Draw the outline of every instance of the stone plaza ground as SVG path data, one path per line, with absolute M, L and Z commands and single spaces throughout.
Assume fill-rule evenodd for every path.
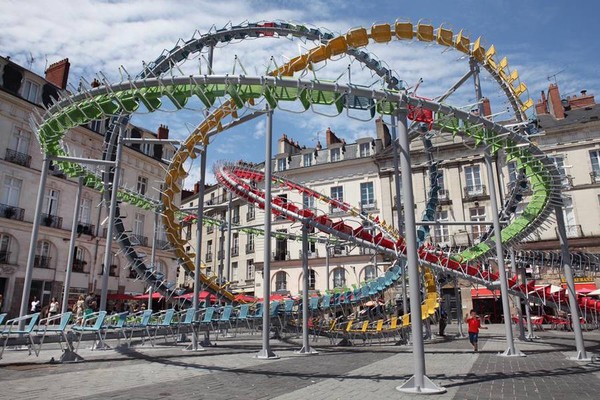
M 301 347 L 299 338 L 272 341 L 273 349 L 280 358 L 272 360 L 260 360 L 253 357 L 261 347 L 260 336 L 244 334 L 233 338 L 219 338 L 215 345 L 202 352 L 185 352 L 182 345 L 163 345 L 160 339 L 153 348 L 148 342 L 143 346 L 121 347 L 104 351 L 79 350 L 86 362 L 54 365 L 48 361 L 53 357 L 58 359 L 61 353 L 56 343 L 45 345 L 39 358 L 28 356 L 25 350 L 7 350 L 0 362 L 0 399 L 281 399 L 398 399 L 419 397 L 398 392 L 396 388 L 412 375 L 413 360 L 410 347 L 376 343 L 363 346 L 360 340 L 351 347 L 331 346 L 325 337 L 313 344 L 320 354 L 300 357 L 293 352 Z M 487 325 L 491 328 L 481 333 L 479 353 L 473 353 L 467 340 L 454 338 L 456 325 L 449 325 L 446 338 L 436 338 L 426 344 L 427 376 L 448 390 L 445 394 L 432 396 L 437 399 L 594 399 L 600 392 L 600 361 L 580 363 L 566 359 L 575 352 L 572 332 L 545 331 L 536 333 L 540 337 L 533 342 L 516 342 L 518 346 L 528 357 L 502 357 L 497 355 L 506 348 L 503 325 Z M 600 331 L 584 332 L 587 350 L 600 354 Z M 83 348 L 90 343 L 81 343 Z

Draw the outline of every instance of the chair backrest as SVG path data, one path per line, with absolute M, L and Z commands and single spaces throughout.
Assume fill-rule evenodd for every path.
M 221 314 L 220 320 L 223 321 L 228 321 L 231 319 L 231 315 L 233 311 L 233 306 L 229 305 L 225 306 L 222 313 Z
M 261 318 L 263 314 L 263 310 L 262 303 L 257 303 L 256 305 L 256 309 L 254 314 L 253 317 L 257 318 Z
M 366 332 L 369 324 L 369 321 L 368 320 L 363 322 L 361 328 L 361 332 Z
M 194 322 L 196 314 L 196 310 L 192 307 L 191 307 L 186 310 L 184 319 L 182 322 L 185 324 L 190 324 Z
M 118 313 L 118 318 L 116 323 L 114 326 L 114 328 L 123 328 L 127 320 L 129 313 L 128 311 L 123 311 L 125 312 Z
M 239 312 L 237 318 L 240 319 L 247 319 L 249 311 L 249 304 L 242 304 L 241 306 L 240 304 Z
M 272 301 L 270 305 L 270 316 L 273 317 L 277 316 L 278 312 L 279 312 L 280 302 L 278 301 Z
M 71 318 L 72 314 L 73 313 L 69 311 L 64 313 L 61 316 L 60 323 L 57 329 L 57 330 L 62 331 L 64 331 L 66 328 Z
M 32 332 L 36 324 L 37 324 L 40 313 L 36 313 L 26 316 L 26 318 L 29 318 L 29 324 L 25 327 L 24 331 L 27 332 Z
M 319 302 L 319 298 L 317 297 L 311 297 L 309 303 L 309 309 L 314 311 L 319 309 L 318 308 Z
M 171 308 L 172 309 L 167 309 L 164 314 L 163 320 L 161 321 L 160 325 L 166 326 L 170 326 L 171 324 L 171 322 L 175 314 L 175 310 Z
M 324 310 L 325 309 L 330 307 L 331 297 L 330 295 L 324 295 L 322 298 L 321 302 L 321 306 Z
M 7 314 L 6 313 L 2 313 L 1 315 L 0 313 L 0 324 L 1 326 L 3 322 L 6 317 Z
M 390 329 L 395 329 L 397 328 L 398 318 L 397 316 L 393 316 L 391 319 L 390 325 Z
M 211 306 L 206 309 L 205 313 L 201 322 L 204 323 L 208 323 L 212 321 L 214 315 L 215 309 L 216 308 Z
M 286 314 L 291 314 L 293 311 L 294 303 L 295 303 L 293 299 L 286 299 L 284 303 L 284 310 Z
M 149 309 L 143 311 L 141 320 L 140 325 L 143 326 L 147 326 L 150 321 L 151 315 L 152 317 L 153 310 Z
M 102 328 L 107 312 L 105 311 L 101 311 L 96 314 L 97 315 L 90 314 L 91 316 L 96 318 L 95 322 L 92 328 L 94 330 L 99 330 Z

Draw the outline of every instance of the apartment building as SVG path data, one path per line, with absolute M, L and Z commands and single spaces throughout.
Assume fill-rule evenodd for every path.
M 41 112 L 60 92 L 65 91 L 69 72 L 68 58 L 51 65 L 43 78 L 8 59 L 0 56 L 0 292 L 4 298 L 1 310 L 15 315 L 19 311 L 42 163 L 42 154 L 38 143 L 29 125 L 29 116 L 35 108 Z M 68 179 L 59 169 L 52 166 L 48 178 L 44 197 L 40 232 L 36 248 L 31 294 L 42 300 L 42 305 L 48 304 L 51 297 L 62 298 L 75 199 L 78 185 L 76 180 Z M 99 293 L 101 288 L 106 232 L 106 211 L 100 193 L 84 187 L 77 226 L 78 233 L 69 298 L 73 302 L 79 294 L 94 290 Z M 164 178 L 165 159 L 171 159 L 175 149 L 170 145 L 134 145 L 125 147 L 123 154 L 122 184 L 147 196 L 158 199 L 160 183 Z M 80 157 L 98 159 L 102 157 L 103 137 L 106 127 L 106 121 L 95 121 L 88 125 L 75 128 L 65 138 L 64 142 L 71 154 Z M 125 216 L 125 224 L 131 230 L 132 242 L 139 244 L 139 251 L 147 254 L 149 262 L 154 235 L 154 213 L 121 203 L 121 214 Z M 119 253 L 119 245 L 113 244 L 113 256 L 109 271 L 109 293 L 139 293 L 146 291 L 146 285 L 130 272 L 125 256 Z M 177 266 L 160 223 L 157 230 L 157 254 L 155 266 L 165 273 L 169 279 L 176 280 Z M 130 124 L 127 134 L 133 137 L 168 138 L 168 128 L 161 125 L 156 133 Z

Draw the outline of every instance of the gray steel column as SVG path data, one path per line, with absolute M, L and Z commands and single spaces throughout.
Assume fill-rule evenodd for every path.
M 401 209 L 402 205 L 401 197 L 400 179 L 398 151 L 398 140 L 396 128 L 396 117 L 393 113 L 391 116 L 391 132 L 393 156 L 393 160 L 394 178 L 396 198 L 395 199 L 395 203 L 397 214 L 397 223 L 398 231 L 402 236 L 403 232 L 403 228 L 402 213 Z M 402 277 L 402 288 L 403 310 L 403 314 L 407 315 L 407 295 L 406 272 L 406 262 L 402 259 L 399 261 L 402 272 L 401 279 Z
M 27 263 L 22 296 L 19 316 L 22 317 L 29 313 L 29 299 L 35 259 L 37 244 L 37 240 L 39 232 L 44 197 L 48 173 L 51 160 L 47 155 L 44 155 L 41 172 L 36 202 L 36 206 L 33 219 L 31 236 L 29 246 Z M 25 325 L 25 321 L 19 324 L 19 329 L 23 329 Z
M 523 318 L 521 308 L 521 297 L 517 295 L 513 295 L 513 302 L 517 310 L 517 314 L 519 331 L 519 340 L 524 341 L 528 340 L 525 334 L 525 328 L 523 322 Z M 514 277 L 518 277 L 517 270 L 515 254 L 514 250 L 511 246 L 510 250 L 511 270 Z M 523 280 L 523 285 L 526 282 Z M 518 283 L 518 278 L 516 282 Z M 530 321 L 527 322 L 530 323 Z
M 196 253 L 194 263 L 194 287 L 192 305 L 193 308 L 197 313 L 199 309 L 199 299 L 201 282 L 200 278 L 201 270 L 201 256 L 202 250 L 203 228 L 204 199 L 207 155 L 207 145 L 204 145 L 202 152 L 200 154 L 200 175 L 198 197 L 196 227 L 196 243 L 195 247 Z M 202 351 L 205 350 L 198 341 L 197 335 L 193 334 L 191 339 L 192 343 L 186 350 Z
M 329 250 L 330 248 L 328 244 L 326 243 L 325 247 L 326 251 L 325 256 L 326 276 L 326 292 L 328 293 L 330 289 L 330 263 Z
M 571 319 L 573 330 L 575 336 L 577 355 L 571 359 L 579 361 L 591 361 L 586 352 L 581 327 L 579 309 L 577 304 L 575 288 L 567 237 L 566 227 L 563 214 L 563 210 L 561 206 L 555 206 L 555 213 L 561 252 L 561 256 L 568 293 L 568 299 L 571 315 Z
M 107 303 L 108 287 L 110 266 L 112 261 L 112 246 L 113 238 L 114 222 L 116 215 L 117 197 L 120 181 L 120 168 L 124 143 L 123 142 L 124 128 L 122 124 L 119 128 L 119 135 L 117 144 L 116 157 L 113 171 L 113 181 L 111 187 L 111 193 L 108 216 L 107 236 L 106 239 L 102 280 L 101 296 L 100 303 L 100 310 L 105 312 Z
M 456 303 L 456 312 L 458 328 L 458 332 L 457 337 L 460 338 L 465 338 L 466 336 L 464 333 L 463 327 L 462 304 L 462 299 L 457 276 L 454 279 L 454 284 Z
M 414 375 L 402 385 L 397 387 L 399 391 L 411 393 L 444 393 L 446 389 L 439 387 L 426 377 L 424 348 L 423 339 L 420 291 L 419 260 L 418 262 L 416 227 L 414 211 L 410 206 L 405 215 L 405 233 L 410 291 L 411 319 L 414 365 Z M 411 167 L 410 151 L 406 115 L 406 110 L 401 110 L 398 114 L 398 132 L 400 152 L 400 159 L 402 172 L 402 180 L 405 204 L 414 204 L 414 198 Z
M 65 277 L 61 310 L 61 314 L 68 311 L 68 298 L 73 264 L 75 255 L 76 239 L 80 211 L 81 199 L 83 188 L 83 183 L 84 177 L 80 176 L 78 179 L 78 188 L 75 201 L 75 205 L 73 213 L 73 218 L 70 238 L 68 256 L 67 264 L 65 273 Z
M 531 340 L 535 338 L 535 336 L 533 332 L 533 328 L 531 319 L 531 315 L 529 302 L 529 298 L 525 298 L 525 307 L 527 326 L 528 333 L 527 335 L 527 339 Z M 525 268 L 521 268 L 520 271 L 523 284 L 527 287 L 527 281 L 526 272 Z
M 264 177 L 265 187 L 264 191 L 265 195 L 264 199 L 265 203 L 264 212 L 264 251 L 263 255 L 264 259 L 263 270 L 263 316 L 262 339 L 262 349 L 257 353 L 256 357 L 260 359 L 267 359 L 280 358 L 271 350 L 269 341 L 270 329 L 270 305 L 271 279 L 270 274 L 271 252 L 271 198 L 272 176 L 271 172 L 272 168 L 272 119 L 273 111 L 267 106 L 266 112 L 267 118 L 265 144 L 265 170 Z
M 231 249 L 232 231 L 231 226 L 232 228 L 232 198 L 233 196 L 231 191 L 229 191 L 228 194 L 227 222 L 227 234 L 225 244 L 225 257 L 226 279 L 228 282 L 232 280 L 231 261 Z
M 309 309 L 308 305 L 309 301 L 308 289 L 309 283 L 309 269 L 308 265 L 309 261 L 308 254 L 308 224 L 303 222 L 302 227 L 302 260 L 303 276 L 302 299 L 302 339 L 303 347 L 295 354 L 305 355 L 318 354 L 315 350 L 310 347 L 309 336 L 309 329 L 308 325 L 309 319 Z
M 159 217 L 159 212 L 161 212 L 157 209 L 154 210 L 153 235 L 153 239 L 151 253 L 151 267 L 154 272 L 159 272 L 156 268 L 156 251 L 158 231 Z M 149 294 L 147 309 L 150 310 L 152 309 L 152 304 L 153 298 L 154 288 L 151 284 Z
M 494 231 L 494 238 L 499 276 L 503 311 L 506 339 L 508 347 L 501 355 L 506 356 L 524 356 L 524 354 L 515 348 L 510 315 L 510 307 L 508 295 L 508 289 L 507 276 L 505 268 L 503 251 L 501 239 L 501 228 L 498 213 L 498 207 L 494 179 L 494 174 L 491 157 L 488 150 L 486 148 L 484 156 L 486 167 L 490 197 L 491 209 Z

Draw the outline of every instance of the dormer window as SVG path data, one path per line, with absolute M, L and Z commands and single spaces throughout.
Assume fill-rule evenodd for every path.
M 370 148 L 370 143 L 361 143 L 359 146 L 360 157 L 368 157 L 371 155 Z
M 341 149 L 339 148 L 333 148 L 331 149 L 330 150 L 330 162 L 336 162 L 341 160 Z
M 22 97 L 27 100 L 33 103 L 37 103 L 40 86 L 37 84 L 31 81 L 27 80 L 25 80 L 23 87 Z

